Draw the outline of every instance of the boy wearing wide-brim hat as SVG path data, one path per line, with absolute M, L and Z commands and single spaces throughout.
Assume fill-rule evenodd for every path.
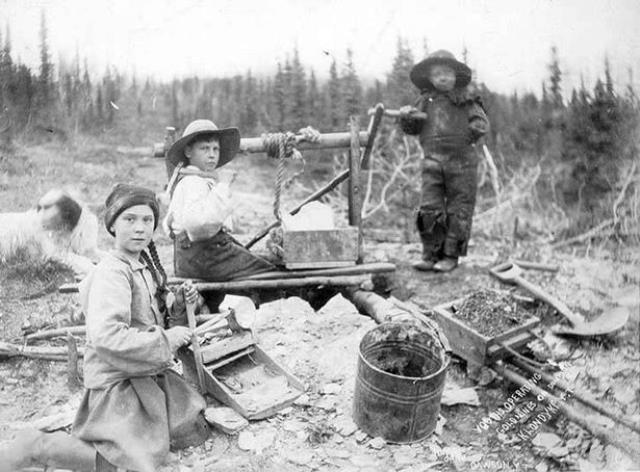
M 459 256 L 466 255 L 476 197 L 477 177 L 477 157 L 472 145 L 489 130 L 489 122 L 479 98 L 472 98 L 466 89 L 471 80 L 471 70 L 446 50 L 438 50 L 414 66 L 410 73 L 411 82 L 422 92 L 415 107 L 401 107 L 400 126 L 406 134 L 418 135 L 424 154 L 422 169 L 422 190 L 421 203 L 416 220 L 423 247 L 422 259 L 412 265 L 415 269 L 424 271 L 433 270 L 444 272 L 450 271 L 457 267 Z M 426 112 L 426 119 L 413 116 L 416 111 Z
M 176 277 L 196 278 L 214 281 L 223 281 L 276 269 L 273 264 L 246 249 L 227 232 L 224 225 L 232 213 L 234 203 L 231 196 L 229 184 L 221 182 L 217 174 L 217 169 L 231 161 L 239 150 L 240 136 L 237 128 L 219 129 L 212 121 L 199 119 L 192 122 L 186 127 L 181 138 L 172 145 L 167 155 L 167 168 L 170 174 L 169 192 L 171 199 L 164 225 L 165 230 L 174 240 L 174 266 Z M 217 310 L 216 302 L 207 300 L 210 309 Z

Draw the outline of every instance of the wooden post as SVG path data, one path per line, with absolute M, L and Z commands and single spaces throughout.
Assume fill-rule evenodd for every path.
M 358 228 L 358 255 L 357 262 L 360 263 L 362 259 L 362 240 L 361 211 L 362 201 L 360 177 L 360 155 L 359 128 L 359 121 L 357 116 L 350 116 L 350 125 L 351 139 L 349 157 L 349 170 L 350 174 L 349 185 L 349 194 L 348 198 L 349 206 L 349 225 Z
M 78 368 L 78 352 L 76 340 L 69 331 L 67 334 L 67 345 L 68 349 L 67 366 L 67 383 L 69 387 L 73 390 L 77 389 L 80 385 L 79 375 Z
M 366 170 L 369 168 L 369 160 L 377 135 L 377 131 L 384 114 L 384 105 L 380 103 L 374 108 L 374 112 L 371 118 L 367 133 L 369 137 L 362 155 L 361 164 L 361 169 Z
M 207 394 L 206 387 L 204 369 L 201 349 L 196 331 L 196 326 L 194 304 L 186 302 L 186 310 L 189 329 L 192 331 L 191 343 L 194 355 L 195 364 L 200 388 L 203 395 Z

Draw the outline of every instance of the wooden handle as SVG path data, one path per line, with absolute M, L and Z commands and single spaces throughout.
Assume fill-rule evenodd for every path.
M 546 264 L 515 259 L 514 263 L 520 267 L 526 269 L 554 272 L 559 271 L 559 266 L 557 265 Z
M 390 110 L 384 110 L 384 116 L 395 118 L 399 118 L 401 116 L 401 112 L 398 110 L 394 110 L 388 109 Z M 424 119 L 428 118 L 426 112 L 421 112 L 417 111 L 409 114 L 410 118 Z M 376 111 L 375 107 L 368 110 L 368 115 L 374 115 Z
M 585 320 L 582 316 L 571 311 L 568 306 L 558 299 L 547 293 L 541 288 L 527 281 L 521 277 L 518 276 L 513 279 L 518 285 L 524 288 L 538 298 L 546 302 L 556 309 L 560 313 L 569 320 L 571 324 L 576 325 L 583 324 Z
M 202 394 L 206 393 L 204 369 L 199 341 L 196 333 L 195 310 L 195 304 L 186 302 L 186 307 L 187 317 L 189 328 L 192 332 L 191 342 L 194 354 L 195 363 L 198 377 L 199 384 Z

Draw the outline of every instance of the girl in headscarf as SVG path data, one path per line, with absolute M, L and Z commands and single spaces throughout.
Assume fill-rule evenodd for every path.
M 18 470 L 35 464 L 78 470 L 114 471 L 118 468 L 143 472 L 153 472 L 165 461 L 169 450 L 200 444 L 208 438 L 209 430 L 202 413 L 206 405 L 204 398 L 172 369 L 175 350 L 189 343 L 191 331 L 183 326 L 170 327 L 166 310 L 166 276 L 151 237 L 158 223 L 159 209 L 154 192 L 145 188 L 122 184 L 117 184 L 107 199 L 104 221 L 108 232 L 115 238 L 115 250 L 105 257 L 80 285 L 80 298 L 86 318 L 87 340 L 84 362 L 84 383 L 86 391 L 74 423 L 71 436 L 65 433 L 27 432 L 0 451 L 0 472 Z M 186 302 L 194 302 L 198 295 L 192 285 L 187 282 L 182 288 Z

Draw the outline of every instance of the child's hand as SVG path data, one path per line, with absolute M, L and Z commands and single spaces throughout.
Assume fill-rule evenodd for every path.
M 184 302 L 188 304 L 193 304 L 197 302 L 198 298 L 198 292 L 193 285 L 192 280 L 187 280 L 181 285 L 181 289 L 184 297 Z
M 186 327 L 182 326 L 176 326 L 165 330 L 166 334 L 169 341 L 169 345 L 172 352 L 176 351 L 181 347 L 189 343 L 191 339 L 192 333 L 190 329 Z

